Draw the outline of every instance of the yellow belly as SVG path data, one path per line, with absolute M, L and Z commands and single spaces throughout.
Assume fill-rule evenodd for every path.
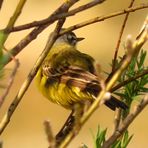
M 47 84 L 47 78 L 45 76 L 41 76 L 41 72 L 39 71 L 38 70 L 37 77 L 37 85 L 42 94 L 51 101 L 60 105 L 68 109 L 72 109 L 74 105 L 74 104 L 78 103 L 83 104 L 86 100 L 90 100 L 92 102 L 94 100 L 94 96 L 86 92 L 85 93 L 81 91 L 78 87 L 71 86 L 71 87 L 66 86 L 64 83 L 60 83 L 60 84 L 56 81 L 51 84 L 52 83 Z

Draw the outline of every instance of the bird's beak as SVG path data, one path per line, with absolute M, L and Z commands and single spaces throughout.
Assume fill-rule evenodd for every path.
M 86 39 L 82 37 L 79 38 L 77 38 L 77 40 L 78 42 L 84 40 L 82 39 Z

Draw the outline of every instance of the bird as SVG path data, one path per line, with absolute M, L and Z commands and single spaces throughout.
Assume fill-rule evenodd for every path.
M 75 33 L 71 31 L 62 35 L 57 38 L 51 49 L 44 60 L 36 74 L 36 82 L 38 87 L 40 91 L 46 98 L 52 102 L 60 105 L 67 109 L 73 110 L 76 103 L 83 106 L 86 101 L 92 103 L 96 100 L 98 95 L 102 88 L 101 87 L 100 80 L 98 79 L 96 67 L 94 66 L 95 61 L 93 57 L 85 53 L 80 52 L 77 48 L 77 43 L 78 43 L 84 39 L 84 38 L 77 37 Z M 120 108 L 124 110 L 126 110 L 128 107 L 124 102 L 118 99 L 111 95 L 110 99 L 106 100 L 104 104 L 112 110 L 115 112 L 116 108 Z M 51 38 L 52 34 L 52 32 L 50 36 Z

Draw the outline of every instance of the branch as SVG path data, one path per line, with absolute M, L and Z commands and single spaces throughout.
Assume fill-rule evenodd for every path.
M 105 141 L 102 147 L 103 148 L 109 148 L 111 145 L 112 144 L 117 140 L 115 139 L 118 139 L 128 127 L 140 113 L 148 104 L 148 93 L 135 108 L 135 110 L 126 117 L 122 123 L 114 133 L 113 135 L 109 137 L 109 139 Z
M 140 6 L 137 6 L 129 8 L 115 12 L 111 13 L 107 15 L 96 17 L 92 19 L 90 19 L 86 21 L 84 21 L 80 23 L 69 27 L 60 33 L 60 35 L 64 34 L 71 31 L 81 28 L 85 26 L 90 25 L 94 23 L 100 22 L 105 20 L 108 19 L 121 15 L 131 12 L 132 12 L 143 9 L 148 8 L 148 3 L 146 4 L 144 4 Z
M 49 144 L 49 148 L 56 148 L 55 137 L 54 139 L 53 133 L 51 128 L 50 123 L 49 121 L 45 121 L 44 123 L 46 135 L 47 135 L 47 139 Z
M 6 29 L 8 29 L 12 28 L 18 18 L 21 13 L 23 7 L 26 1 L 27 0 L 20 0 L 14 12 L 7 25 Z M 9 33 L 7 33 L 3 30 L 1 30 L 0 33 L 1 34 L 0 37 L 0 54 L 1 56 L 3 54 L 2 50 L 5 42 L 7 39 L 9 35 Z M 10 60 L 12 60 L 11 56 L 8 54 L 7 55 L 9 56 Z M 3 64 L 4 66 L 3 61 L 0 60 L 0 65 L 2 61 L 2 66 Z
M 143 76 L 148 74 L 148 69 L 144 70 L 144 71 L 140 73 L 135 75 L 135 76 L 128 79 L 118 84 L 111 89 L 111 92 L 113 92 L 124 86 L 133 81 Z
M 9 29 L 13 27 L 17 19 L 21 13 L 23 7 L 26 2 L 26 0 L 20 0 L 13 15 L 10 19 L 7 25 L 6 29 Z
M 87 21 L 85 21 L 79 24 L 77 24 L 66 29 L 60 33 L 60 35 L 80 28 L 91 24 L 103 21 L 106 19 L 107 19 L 118 16 L 118 15 L 122 15 L 129 12 L 134 12 L 134 11 L 146 8 L 148 8 L 148 4 L 143 4 L 145 5 L 130 8 L 122 10 L 122 11 L 115 12 L 108 15 L 97 17 L 94 18 Z M 35 39 L 38 35 L 39 34 L 46 28 L 51 24 L 46 24 L 48 25 L 42 25 L 36 28 L 23 39 L 13 48 L 10 51 L 13 56 L 15 56 L 20 52 L 21 52 L 23 48 L 27 46 L 31 41 Z M 11 61 L 11 57 L 10 59 L 9 55 L 4 55 L 5 58 L 3 59 L 7 59 L 3 62 L 4 64 L 5 65 Z M 67 12 L 65 15 L 62 15 L 62 12 L 61 15 L 57 15 L 60 17 L 57 19 L 61 18 L 69 16 L 67 14 L 66 16 Z M 50 17 L 53 15 L 56 16 L 56 14 L 58 11 L 56 10 Z
M 123 21 L 121 29 L 119 35 L 115 50 L 114 58 L 113 61 L 112 72 L 114 72 L 116 67 L 116 61 L 118 53 L 119 48 L 120 46 L 121 40 L 125 27 L 126 24 L 129 16 L 129 11 L 128 14 L 127 12 Z M 131 8 L 133 5 L 135 1 L 136 0 L 131 0 L 130 5 L 129 4 L 128 8 Z
M 2 105 L 5 100 L 5 99 L 8 94 L 8 92 L 9 92 L 14 80 L 14 78 L 16 74 L 17 70 L 19 66 L 19 62 L 17 58 L 16 60 L 12 55 L 10 55 L 13 60 L 15 63 L 15 65 L 13 69 L 11 74 L 10 75 L 8 83 L 3 94 L 0 98 L 0 109 Z M 9 52 L 8 50 L 7 52 Z
M 121 29 L 119 33 L 119 37 L 117 42 L 114 55 L 112 67 L 112 72 L 110 73 L 114 73 L 116 69 L 116 62 L 117 58 L 120 45 L 122 36 L 128 19 L 130 13 L 126 13 L 125 17 L 123 21 Z M 114 131 L 116 131 L 116 130 L 120 124 L 121 116 L 121 109 L 119 109 L 117 108 L 115 112 L 114 125 Z M 128 8 L 131 8 L 133 5 L 135 1 L 136 0 L 131 0 L 130 4 L 129 4 Z
M 12 102 L 3 118 L 1 122 L 0 123 L 0 134 L 2 134 L 2 133 L 8 124 L 15 110 L 22 99 L 29 86 L 30 85 L 38 70 L 41 65 L 41 64 L 50 50 L 52 46 L 56 40 L 59 34 L 61 28 L 65 20 L 66 19 L 62 19 L 60 20 L 59 20 L 55 29 L 52 36 L 51 36 L 47 42 L 47 43 L 43 52 L 39 58 L 38 59 L 34 66 L 30 72 L 27 78 L 20 89 L 18 93 Z M 62 8 L 62 12 L 64 11 L 68 11 L 68 10 L 73 4 L 77 2 L 77 0 L 70 0 L 63 3 L 63 5 L 59 8 L 59 12 Z
M 56 137 L 56 144 L 58 145 L 64 140 L 62 139 L 66 139 L 65 138 L 70 131 L 71 131 L 73 127 L 74 121 L 73 110 L 70 114 L 62 127 L 56 135 L 55 139 Z
M 53 23 L 58 20 L 66 17 L 72 16 L 80 12 L 88 9 L 98 4 L 100 4 L 104 2 L 106 0 L 94 0 L 84 5 L 80 6 L 79 7 L 72 10 L 66 13 L 62 13 L 52 16 L 49 17 L 45 19 L 38 21 L 36 21 L 22 25 L 18 26 L 5 30 L 7 32 L 14 32 L 23 30 L 32 28 L 33 27 L 37 27 L 39 26 L 48 24 L 48 25 Z

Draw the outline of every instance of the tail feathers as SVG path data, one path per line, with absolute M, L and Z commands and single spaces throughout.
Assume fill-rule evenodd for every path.
M 107 106 L 114 111 L 115 111 L 116 108 L 120 108 L 126 110 L 128 107 L 125 103 L 119 100 L 112 96 L 110 99 L 105 102 L 106 107 Z

